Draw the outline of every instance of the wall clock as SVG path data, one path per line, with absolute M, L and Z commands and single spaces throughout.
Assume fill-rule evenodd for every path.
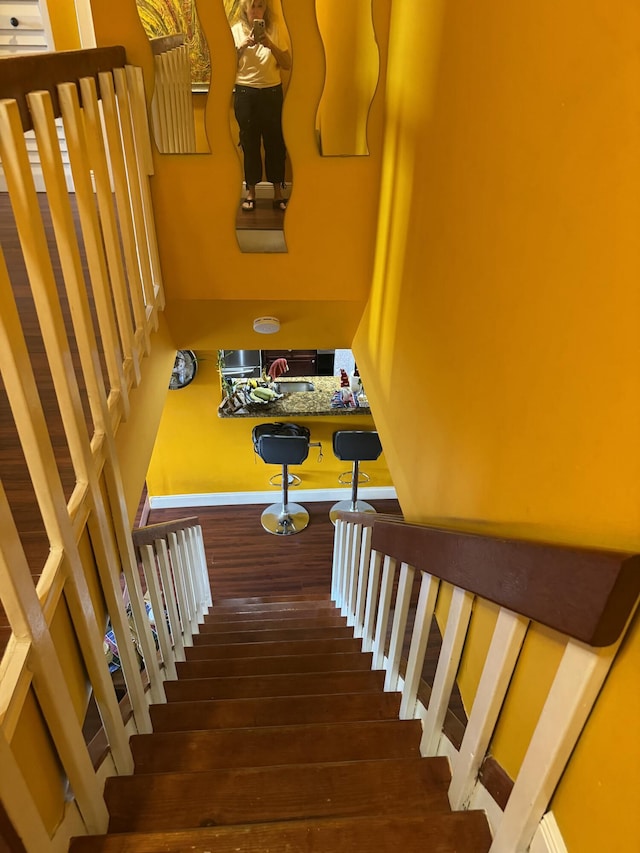
M 178 350 L 176 356 L 169 385 L 169 390 L 175 390 L 183 388 L 190 384 L 196 376 L 197 370 L 197 359 L 195 353 L 190 350 Z

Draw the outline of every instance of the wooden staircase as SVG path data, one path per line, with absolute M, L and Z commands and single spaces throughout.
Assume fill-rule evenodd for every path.
M 484 853 L 492 842 L 484 812 L 451 812 L 447 794 L 451 774 L 446 757 L 420 757 L 421 722 L 399 719 L 400 695 L 383 691 L 384 672 L 371 670 L 371 654 L 365 654 L 328 596 L 283 596 L 218 600 L 178 665 L 178 680 L 166 682 L 167 703 L 152 706 L 153 734 L 133 736 L 134 775 L 108 778 L 104 792 L 110 815 L 109 834 L 74 839 L 69 849 L 74 853 L 177 851 L 249 851 L 256 853 L 295 851 L 369 853 L 401 850 L 405 853 Z

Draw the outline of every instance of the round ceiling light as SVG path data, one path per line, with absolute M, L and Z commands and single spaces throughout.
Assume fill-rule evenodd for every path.
M 258 318 L 253 321 L 253 327 L 254 331 L 264 334 L 272 334 L 278 332 L 280 328 L 280 323 L 278 319 L 274 317 L 268 316 Z

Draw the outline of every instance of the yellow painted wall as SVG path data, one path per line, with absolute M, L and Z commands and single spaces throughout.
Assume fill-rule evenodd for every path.
M 168 299 L 300 300 L 361 301 L 367 297 L 372 268 L 381 158 L 383 103 L 381 92 L 374 99 L 369 122 L 369 145 L 372 156 L 350 159 L 321 157 L 315 144 L 315 116 L 323 85 L 323 48 L 315 20 L 314 0 L 283 0 L 283 9 L 292 44 L 293 68 L 284 108 L 283 125 L 293 177 L 291 202 L 285 218 L 286 255 L 240 254 L 235 234 L 235 219 L 240 197 L 241 167 L 229 129 L 229 108 L 235 71 L 235 53 L 222 2 L 200 3 L 197 10 L 212 54 L 212 82 L 206 112 L 206 125 L 211 154 L 192 155 L 155 155 L 154 200 L 162 263 Z M 143 65 L 147 86 L 153 85 L 151 53 L 136 13 L 134 0 L 116 0 L 108 4 L 92 2 L 98 45 L 125 43 L 130 61 Z M 381 43 L 386 44 L 390 0 L 374 0 L 375 21 Z M 386 66 L 386 52 L 381 53 L 382 75 Z
M 74 50 L 82 48 L 79 34 L 74 0 L 48 0 L 47 9 L 56 51 Z
M 414 7 L 393 4 L 381 206 L 373 294 L 353 346 L 359 365 L 369 376 L 367 389 L 404 513 L 411 519 L 528 538 L 640 550 L 640 306 L 638 232 L 640 220 L 640 130 L 638 109 L 640 6 L 625 1 L 499 3 L 435 3 L 421 9 L 422 49 L 416 49 Z M 554 800 L 553 808 L 571 853 L 635 850 L 640 832 L 637 809 L 639 744 L 637 735 L 639 640 L 636 619 Z M 518 767 L 529 708 L 539 699 L 538 683 L 550 679 L 560 650 L 554 637 L 538 630 L 527 642 L 523 664 L 503 716 L 494 754 L 512 772 Z M 390 404 L 400 395 L 407 402 L 402 411 Z M 421 393 L 414 393 L 418 373 Z
M 324 48 L 326 78 L 318 112 L 317 123 L 324 155 L 363 155 L 368 153 L 367 136 L 367 124 L 369 109 L 378 79 L 378 53 L 371 16 L 372 9 L 370 0 L 351 0 L 347 5 L 340 0 L 316 0 L 317 17 Z

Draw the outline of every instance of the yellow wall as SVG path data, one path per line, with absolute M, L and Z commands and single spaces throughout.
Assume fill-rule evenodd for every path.
M 315 144 L 315 116 L 323 85 L 323 49 L 314 14 L 314 0 L 284 0 L 282 5 L 292 44 L 293 69 L 284 107 L 283 126 L 293 177 L 291 202 L 284 221 L 288 254 L 266 255 L 241 255 L 234 232 L 241 187 L 240 161 L 229 128 L 229 108 L 235 71 L 235 54 L 222 3 L 199 3 L 198 12 L 212 54 L 212 81 L 206 113 L 206 130 L 212 153 L 199 155 L 155 155 L 154 199 L 163 271 L 169 299 L 300 300 L 354 301 L 361 304 L 368 294 L 374 248 L 383 119 L 381 92 L 374 99 L 369 122 L 370 157 L 351 159 L 321 157 Z M 136 13 L 134 0 L 116 0 L 107 4 L 92 2 L 98 45 L 125 43 L 129 60 L 143 66 L 147 85 L 152 92 L 152 66 L 150 50 Z M 386 44 L 390 0 L 374 0 L 375 20 L 381 43 Z M 387 54 L 382 50 L 381 63 L 383 75 Z
M 79 34 L 74 0 L 57 0 L 53 2 L 47 2 L 47 9 L 56 51 L 74 50 L 82 48 Z
M 640 306 L 638 232 L 640 217 L 640 139 L 637 108 L 639 7 L 624 0 L 524 4 L 498 3 L 438 3 L 422 9 L 423 50 L 415 48 L 415 9 L 395 3 L 392 17 L 382 200 L 372 298 L 353 345 L 359 365 L 368 375 L 367 388 L 402 507 L 408 518 L 516 536 L 639 550 L 640 544 Z M 639 834 L 636 799 L 638 790 L 637 681 L 640 653 L 637 621 L 556 795 L 553 808 L 572 853 L 634 850 Z M 495 755 L 511 771 L 517 769 L 529 706 L 538 699 L 520 671 L 502 722 Z M 523 662 L 528 681 L 549 681 L 559 652 L 555 638 L 540 631 L 530 638 Z M 407 402 L 401 411 L 391 403 L 400 396 Z M 414 393 L 418 373 L 421 393 Z
M 317 17 L 324 47 L 326 77 L 316 123 L 321 139 L 323 155 L 363 155 L 368 153 L 367 136 L 367 122 L 370 105 L 378 79 L 378 53 L 371 17 L 371 0 L 352 0 L 346 5 L 340 0 L 316 0 Z

